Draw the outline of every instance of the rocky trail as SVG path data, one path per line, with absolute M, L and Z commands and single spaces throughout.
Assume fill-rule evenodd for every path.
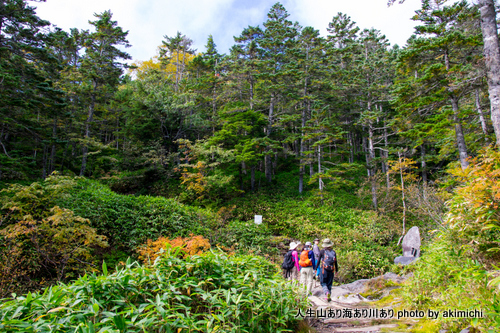
M 305 315 L 310 327 L 314 328 L 317 333 L 343 332 L 348 333 L 365 332 L 407 332 L 406 326 L 402 321 L 398 321 L 395 312 L 392 308 L 397 305 L 397 299 L 394 299 L 394 303 L 384 307 L 374 304 L 374 300 L 380 299 L 390 294 L 392 290 L 399 288 L 399 284 L 405 280 L 405 277 L 401 277 L 393 273 L 388 273 L 377 278 L 358 280 L 352 283 L 333 287 L 330 303 L 326 300 L 318 281 L 314 282 L 312 294 L 309 298 L 310 307 Z

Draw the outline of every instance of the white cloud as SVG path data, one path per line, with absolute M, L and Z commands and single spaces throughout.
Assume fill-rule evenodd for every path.
M 403 46 L 412 33 L 416 22 L 410 20 L 416 10 L 420 8 L 421 4 L 420 0 L 406 0 L 404 4 L 396 4 L 387 8 L 387 0 L 351 0 L 347 1 L 335 0 L 311 0 L 307 1 L 295 0 L 291 0 L 289 12 L 292 18 L 296 18 L 302 26 L 310 25 L 319 30 L 322 35 L 326 36 L 328 24 L 337 13 L 341 12 L 349 16 L 362 29 L 369 28 L 374 28 L 380 30 L 389 40 L 393 44 L 397 44 Z
M 203 52 L 208 35 L 212 34 L 220 52 L 227 53 L 229 48 L 234 42 L 232 36 L 240 34 L 243 28 L 249 25 L 262 25 L 269 10 L 276 0 L 245 1 L 239 0 L 178 0 L 174 1 L 148 0 L 88 0 L 84 1 L 70 0 L 48 0 L 41 3 L 31 3 L 38 7 L 38 15 L 65 30 L 75 27 L 81 29 L 91 29 L 87 21 L 94 20 L 93 14 L 111 9 L 113 17 L 124 30 L 129 30 L 128 39 L 133 46 L 127 50 L 135 59 L 145 60 L 155 55 L 157 46 L 161 44 L 164 35 L 173 36 L 178 30 L 194 40 L 194 47 Z M 369 28 L 373 27 L 382 31 L 392 43 L 403 45 L 413 31 L 414 22 L 408 20 L 420 6 L 420 0 L 407 0 L 404 4 L 387 7 L 386 0 L 283 0 L 283 4 L 290 14 L 290 19 L 298 22 L 303 26 L 311 25 L 326 36 L 326 28 L 333 16 L 340 12 L 347 14 L 362 28 Z

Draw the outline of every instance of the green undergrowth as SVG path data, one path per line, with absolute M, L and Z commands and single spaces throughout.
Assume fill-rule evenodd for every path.
M 328 238 L 332 240 L 339 259 L 340 277 L 343 282 L 351 281 L 361 278 L 370 278 L 387 271 L 393 261 L 394 257 L 400 255 L 400 248 L 396 246 L 400 232 L 400 225 L 391 219 L 381 215 L 374 211 L 359 209 L 361 205 L 360 200 L 350 189 L 342 189 L 326 192 L 323 201 L 312 191 L 306 192 L 301 195 L 297 194 L 290 184 L 274 191 L 269 190 L 254 194 L 247 194 L 243 197 L 231 201 L 226 205 L 235 207 L 233 214 L 234 218 L 248 223 L 253 224 L 254 215 L 263 215 L 263 224 L 254 229 L 260 229 L 276 238 L 285 246 L 292 240 L 299 240 L 303 243 L 311 241 L 317 237 L 321 239 Z M 258 240 L 258 233 L 253 234 L 249 233 L 243 237 L 254 237 Z M 274 247 L 278 244 L 271 240 L 268 247 Z
M 60 284 L 46 289 L 41 293 L 32 293 L 2 302 L 0 306 L 0 332 L 174 332 L 292 332 L 297 323 L 295 318 L 298 308 L 305 309 L 305 300 L 298 297 L 291 284 L 285 283 L 276 267 L 260 257 L 250 256 L 231 256 L 218 252 L 211 252 L 181 260 L 175 254 L 178 248 L 168 249 L 166 255 L 159 258 L 154 266 L 148 267 L 127 261 L 126 265 L 109 275 L 104 264 L 102 275 L 93 274 L 84 276 L 70 284 Z
M 463 329 L 470 326 L 482 332 L 497 332 L 500 322 L 500 300 L 498 290 L 488 286 L 489 278 L 484 264 L 479 261 L 472 259 L 473 255 L 456 243 L 457 236 L 450 229 L 440 233 L 432 244 L 424 248 L 425 254 L 416 263 L 405 269 L 405 273 L 413 272 L 413 276 L 405 283 L 401 293 L 404 300 L 404 308 L 423 310 L 426 314 L 429 309 L 440 312 L 440 316 L 436 319 L 423 319 L 414 327 L 413 332 L 429 332 L 433 328 L 447 329 L 451 332 L 459 332 Z M 443 311 L 458 310 L 466 311 L 480 310 L 486 318 L 469 318 L 443 317 Z
M 207 235 L 215 224 L 215 216 L 206 210 L 181 204 L 174 199 L 141 195 L 137 196 L 117 194 L 104 185 L 94 180 L 84 179 L 79 179 L 68 195 L 59 197 L 56 201 L 58 205 L 71 210 L 77 215 L 89 219 L 98 232 L 108 237 L 110 245 L 124 247 L 129 250 L 145 243 L 147 239 L 155 239 L 161 236 L 174 237 L 192 234 L 201 235 Z

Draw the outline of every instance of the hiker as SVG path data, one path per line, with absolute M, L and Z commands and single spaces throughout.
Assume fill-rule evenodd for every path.
M 302 243 L 298 242 L 296 243 L 292 241 L 289 246 L 289 251 L 285 254 L 284 259 L 284 263 L 283 261 L 282 267 L 284 271 L 284 277 L 289 280 L 298 280 L 298 276 L 300 269 L 298 255 L 296 248 Z
M 314 253 L 311 249 L 311 242 L 306 242 L 304 247 L 300 255 L 299 265 L 301 266 L 300 273 L 300 284 L 304 286 L 306 290 L 308 296 L 312 288 L 314 272 L 315 270 L 315 258 Z
M 313 251 L 315 259 L 316 259 L 314 264 L 315 270 L 314 278 L 319 278 L 320 270 L 319 264 L 320 250 L 318 245 L 320 240 L 321 239 L 317 238 L 315 239 L 314 240 Z
M 338 267 L 336 255 L 335 251 L 332 249 L 333 243 L 330 239 L 327 238 L 323 240 L 322 246 L 323 248 L 320 252 L 320 256 L 318 261 L 320 262 L 320 282 L 323 290 L 325 294 L 325 299 L 328 303 L 330 301 L 332 285 L 334 276 L 334 273 L 338 273 Z

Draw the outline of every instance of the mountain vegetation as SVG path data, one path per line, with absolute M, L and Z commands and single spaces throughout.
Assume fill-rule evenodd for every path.
M 193 50 L 193 41 L 181 32 L 158 41 L 158 52 L 149 59 L 129 61 L 127 34 L 109 12 L 96 13 L 88 31 L 77 28 L 65 31 L 42 19 L 26 0 L 4 0 L 0 5 L 0 298 L 0 330 L 10 332 L 289 332 L 297 328 L 296 310 L 307 307 L 303 296 L 281 278 L 278 266 L 290 241 L 330 237 L 339 256 L 339 284 L 390 272 L 413 275 L 400 291 L 405 307 L 418 309 L 481 308 L 487 314 L 483 319 L 423 320 L 422 333 L 444 328 L 456 331 L 468 326 L 477 331 L 495 332 L 500 328 L 499 277 L 500 219 L 500 139 L 498 89 L 500 59 L 494 1 L 482 0 L 476 5 L 466 1 L 424 0 L 412 19 L 417 26 L 405 46 L 392 45 L 378 29 L 362 29 L 346 13 L 335 13 L 324 37 L 313 27 L 290 21 L 286 8 L 278 2 L 270 8 L 265 22 L 242 30 L 227 54 L 219 53 L 214 37 L 209 34 L 204 51 Z M 422 258 L 415 264 L 404 268 L 391 264 L 401 252 L 400 240 L 411 226 L 419 226 L 423 240 Z M 254 214 L 264 216 L 261 226 L 253 222 Z

